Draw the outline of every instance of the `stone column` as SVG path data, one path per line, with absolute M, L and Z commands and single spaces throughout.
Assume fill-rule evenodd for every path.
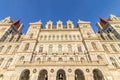
M 56 76 L 54 74 L 50 74 L 48 77 L 48 80 L 56 80 Z
M 37 80 L 38 79 L 38 75 L 40 74 L 35 73 L 34 72 L 31 76 L 30 80 Z
M 56 80 L 56 71 L 55 73 L 54 69 L 51 69 L 48 73 L 48 80 Z
M 90 74 L 85 76 L 85 80 L 94 80 L 93 77 L 93 76 L 94 75 Z
M 66 76 L 66 80 L 74 80 L 75 78 L 74 79 L 74 74 L 69 74 L 67 75 Z

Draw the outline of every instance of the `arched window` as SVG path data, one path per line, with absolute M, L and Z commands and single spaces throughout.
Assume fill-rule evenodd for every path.
M 41 61 L 41 59 L 39 58 L 37 58 L 37 61 Z
M 47 70 L 42 70 L 39 72 L 38 79 L 36 80 L 48 80 L 48 74 Z
M 94 50 L 98 50 L 98 49 L 95 43 L 93 42 L 91 42 L 92 46 Z
M 40 45 L 39 50 L 40 53 L 43 52 L 43 46 L 41 46 Z
M 58 27 L 61 28 L 62 24 L 61 25 L 59 22 Z
M 48 52 L 50 52 L 51 54 L 53 47 L 52 43 L 51 45 L 50 43 L 48 50 L 49 48 Z
M 70 61 L 74 61 L 74 60 L 71 56 L 69 59 Z
M 51 26 L 53 25 L 49 24 L 48 25 L 48 29 L 51 29 Z
M 7 52 L 5 53 L 9 52 L 12 46 L 8 46 L 5 52 Z
M 59 59 L 58 57 L 58 61 L 62 61 L 64 60 L 60 57 Z
M 29 49 L 29 45 L 31 44 L 27 43 L 26 44 L 24 50 L 25 51 L 27 51 Z
M 61 40 L 63 40 L 63 35 L 61 35 Z
M 33 36 L 33 33 L 30 34 L 30 40 Z
M 82 56 L 80 59 L 81 63 L 85 62 L 85 60 Z
M 12 35 L 9 41 L 10 42 L 13 40 L 14 36 Z
M 47 61 L 51 61 L 51 60 L 50 56 L 47 60 Z
M 3 74 L 0 74 L 0 80 L 3 80 Z
M 78 34 L 77 36 L 78 40 L 80 40 L 80 36 Z
M 117 52 L 117 50 L 113 44 L 110 44 L 111 47 L 113 51 Z
M 19 35 L 16 40 L 17 43 L 19 41 L 21 36 Z
M 1 46 L 0 48 L 0 52 L 3 50 L 4 46 Z
M 56 80 L 66 80 L 66 75 L 64 70 L 61 69 L 57 71 L 57 73 Z
M 5 69 L 9 67 L 13 59 L 11 57 L 6 64 L 4 68 L 5 68 Z
M 93 76 L 94 80 L 105 80 L 103 75 L 101 71 L 97 69 L 94 69 L 93 72 Z
M 120 60 L 120 57 L 119 58 Z
M 19 61 L 23 61 L 25 57 L 23 56 L 21 56 L 19 60 Z
M 58 52 L 62 52 L 62 45 L 59 44 L 58 47 Z
M 98 61 L 98 63 L 103 62 L 103 58 L 99 55 L 97 55 Z
M 91 36 L 90 32 L 87 32 L 87 33 L 88 38 L 92 37 Z
M 65 40 L 67 40 L 67 35 L 65 35 Z
M 55 35 L 53 35 L 53 40 L 55 40 Z
M 57 40 L 59 40 L 59 35 L 57 35 Z
M 110 40 L 113 40 L 111 36 L 109 35 L 107 35 Z
M 106 45 L 102 44 L 104 45 L 102 45 L 105 51 L 108 52 L 109 52 L 109 51 Z
M 72 28 L 72 24 L 70 23 L 68 24 L 69 28 Z
M 35 59 L 38 60 L 36 61 L 40 63 L 41 61 L 41 59 L 40 58 Z
M 0 65 L 1 65 L 4 59 L 5 58 L 0 58 Z
M 118 45 L 120 49 L 120 44 L 118 44 Z
M 75 80 L 85 80 L 85 78 L 84 74 L 82 70 L 77 69 L 76 71 L 75 69 Z
M 73 34 L 73 39 L 76 40 L 76 36 L 74 35 Z
M 72 52 L 72 48 L 71 44 L 68 44 L 68 52 Z
M 51 40 L 51 35 L 49 35 L 48 40 Z
M 19 80 L 29 80 L 30 76 L 30 70 L 26 69 L 21 73 Z
M 47 38 L 46 34 L 44 37 L 44 40 L 48 39 Z
M 72 38 L 70 34 L 69 36 L 69 40 L 73 39 Z
M 81 46 L 79 46 L 77 47 L 78 51 L 78 52 L 82 52 Z
M 40 37 L 40 40 L 44 39 L 43 38 L 42 34 Z
M 103 41 L 104 40 L 105 40 L 104 36 L 102 34 L 100 35 Z
M 112 57 L 110 57 L 110 59 L 112 63 L 112 64 L 114 67 L 118 67 L 116 60 Z
M 19 45 L 17 45 L 14 50 L 14 52 L 18 52 L 17 51 L 19 47 Z

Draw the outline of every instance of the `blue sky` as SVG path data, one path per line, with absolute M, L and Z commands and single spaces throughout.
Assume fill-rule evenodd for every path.
M 62 20 L 64 25 L 65 25 L 67 20 L 71 19 L 76 26 L 78 19 L 84 20 L 86 21 L 90 21 L 95 32 L 97 32 L 96 22 L 99 21 L 99 17 L 107 17 L 111 14 L 113 14 L 119 16 L 120 16 L 120 0 L 0 0 L 0 19 L 2 19 L 8 16 L 11 16 L 13 20 L 21 18 L 21 23 L 25 24 L 24 25 L 23 33 L 25 33 L 27 31 L 30 22 L 35 22 L 41 20 L 43 23 L 44 26 L 48 20 L 52 20 L 54 22 L 54 26 L 58 20 Z

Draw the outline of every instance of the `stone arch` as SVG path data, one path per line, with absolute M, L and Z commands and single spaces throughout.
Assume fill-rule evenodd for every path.
M 85 77 L 83 71 L 79 69 L 76 69 L 75 72 L 75 80 L 85 80 Z
M 24 70 L 23 70 L 20 76 L 19 80 L 29 80 L 30 76 L 29 76 L 30 74 L 30 70 L 26 69 Z
M 57 71 L 56 80 L 66 80 L 66 74 L 64 70 L 62 69 L 60 69 Z
M 94 80 L 104 80 L 104 77 L 102 73 L 99 69 L 94 69 L 93 72 L 93 76 Z
M 40 71 L 38 76 L 38 80 L 48 80 L 48 74 L 47 70 L 44 69 Z

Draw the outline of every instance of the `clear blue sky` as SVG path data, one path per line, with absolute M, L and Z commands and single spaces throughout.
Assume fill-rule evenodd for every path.
M 99 17 L 107 17 L 111 14 L 116 14 L 114 15 L 120 16 L 120 0 L 0 0 L 0 19 L 2 19 L 8 16 L 11 16 L 13 20 L 21 18 L 21 23 L 23 23 L 25 27 L 24 26 L 23 32 L 24 34 L 27 30 L 30 22 L 35 22 L 39 20 L 42 20 L 44 26 L 48 20 L 52 20 L 56 25 L 56 21 L 61 20 L 66 24 L 66 21 L 69 19 L 73 21 L 75 26 L 78 20 L 79 19 L 87 21 L 90 21 L 95 32 L 97 31 L 96 22 L 99 21 Z

